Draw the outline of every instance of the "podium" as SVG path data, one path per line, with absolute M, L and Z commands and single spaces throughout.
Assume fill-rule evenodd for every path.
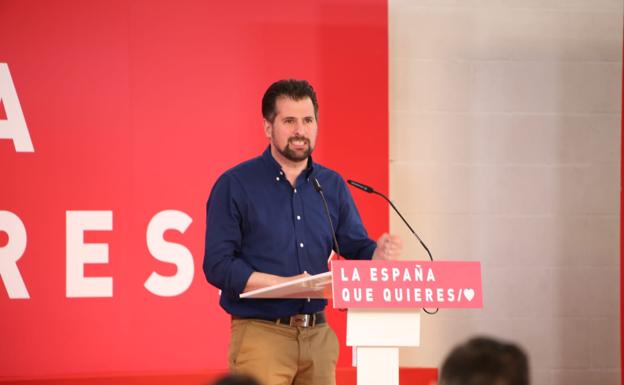
M 357 385 L 399 385 L 399 347 L 412 347 L 420 345 L 420 309 L 375 308 L 371 309 L 354 308 L 347 311 L 347 328 L 346 345 L 353 347 L 353 362 L 357 369 Z M 241 294 L 240 298 L 271 298 L 332 299 L 332 271 L 316 275 L 297 279 L 284 283 L 251 291 Z
M 357 368 L 357 385 L 399 384 L 399 347 L 415 347 L 420 345 L 420 308 L 483 308 L 483 300 L 480 261 L 352 261 L 332 261 L 332 271 L 291 281 L 242 294 L 240 298 L 319 298 L 332 299 L 332 307 L 347 308 L 347 345 L 353 347 L 354 364 Z

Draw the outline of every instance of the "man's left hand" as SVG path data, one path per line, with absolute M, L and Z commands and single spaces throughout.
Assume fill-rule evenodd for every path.
M 377 242 L 377 247 L 374 252 L 372 259 L 375 260 L 394 260 L 399 258 L 403 247 L 401 239 L 397 236 L 383 233 Z

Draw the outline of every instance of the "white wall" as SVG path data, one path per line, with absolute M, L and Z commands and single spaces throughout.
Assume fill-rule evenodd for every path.
M 485 297 L 483 311 L 442 311 L 436 316 L 423 315 L 421 348 L 401 351 L 401 364 L 407 366 L 438 366 L 452 346 L 475 334 L 493 335 L 519 342 L 530 353 L 533 385 L 620 384 L 619 307 L 619 236 L 620 136 L 623 12 L 622 0 L 389 0 L 390 60 L 390 194 L 438 259 L 482 260 Z M 425 259 L 425 253 L 392 212 L 391 229 L 405 239 L 407 256 Z

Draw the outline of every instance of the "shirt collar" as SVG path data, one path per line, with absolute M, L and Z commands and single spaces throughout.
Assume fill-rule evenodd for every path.
M 271 146 L 269 145 L 263 153 L 262 157 L 265 161 L 271 168 L 275 173 L 277 177 L 283 175 L 282 167 L 280 165 L 274 158 L 271 153 Z M 312 175 L 315 170 L 315 164 L 311 155 L 308 158 L 308 162 L 306 167 L 303 171 L 303 175 L 308 178 Z

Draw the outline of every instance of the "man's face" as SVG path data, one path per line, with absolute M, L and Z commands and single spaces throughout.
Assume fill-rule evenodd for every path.
M 273 156 L 282 157 L 288 160 L 296 163 L 306 161 L 314 149 L 318 127 L 313 104 L 310 98 L 306 98 L 296 101 L 286 97 L 281 97 L 276 100 L 276 115 L 273 122 L 264 121 L 265 134 L 270 140 Z

